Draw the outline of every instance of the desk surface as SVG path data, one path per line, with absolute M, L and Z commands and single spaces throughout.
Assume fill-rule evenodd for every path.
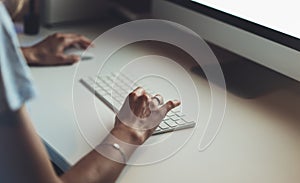
M 206 120 L 207 109 L 210 104 L 210 92 L 207 83 L 195 74 L 190 73 L 191 78 L 197 83 L 197 88 L 202 109 L 195 133 L 191 137 L 178 152 L 166 159 L 153 164 L 142 166 L 127 166 L 119 178 L 118 182 L 166 182 L 209 182 L 213 183 L 226 182 L 252 182 L 278 183 L 287 182 L 299 182 L 300 178 L 300 115 L 299 111 L 300 105 L 300 90 L 298 86 L 291 85 L 255 99 L 242 99 L 228 93 L 226 110 L 222 127 L 216 139 L 208 149 L 202 152 L 197 151 L 201 135 L 201 129 L 205 126 L 202 122 Z M 74 74 L 78 68 L 78 64 L 70 66 L 56 67 L 35 67 L 31 68 L 34 78 L 40 94 L 29 106 L 30 111 L 36 130 L 43 140 L 49 145 L 51 157 L 59 166 L 65 169 L 74 164 L 82 157 L 92 149 L 89 142 L 82 133 L 83 128 L 91 133 L 89 138 L 99 143 L 107 132 L 103 126 L 90 126 L 90 121 L 94 122 L 98 120 L 94 115 L 89 115 L 91 110 L 85 108 L 89 99 L 93 98 L 92 94 L 76 81 L 73 86 Z M 118 23 L 108 21 L 99 25 L 57 28 L 49 30 L 43 28 L 40 36 L 34 37 L 20 36 L 22 45 L 28 45 L 55 31 L 82 33 L 93 39 L 109 28 Z M 125 48 L 113 56 L 114 64 L 110 67 L 116 68 L 119 60 L 130 60 L 148 54 L 153 54 L 162 50 L 156 43 L 145 45 L 137 44 Z M 101 117 L 108 127 L 113 125 L 114 113 L 99 101 L 96 105 Z M 94 74 L 93 68 L 99 61 L 95 59 L 91 61 L 85 61 L 80 63 L 81 74 Z M 74 110 L 74 95 L 77 96 L 75 105 L 82 106 L 83 119 L 88 121 L 79 125 Z M 175 141 L 191 133 L 189 129 L 172 134 Z M 146 151 L 137 158 L 152 157 Z M 188 68 L 194 63 L 186 61 L 182 64 Z M 165 136 L 161 136 L 152 138 L 152 142 Z M 162 151 L 171 147 L 166 145 Z

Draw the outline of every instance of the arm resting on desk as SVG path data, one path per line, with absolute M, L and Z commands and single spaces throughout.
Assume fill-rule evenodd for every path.
M 0 178 L 1 182 L 44 183 L 75 183 L 114 182 L 121 172 L 125 165 L 124 161 L 128 159 L 137 147 L 145 142 L 168 112 L 181 103 L 177 101 L 170 101 L 158 108 L 157 98 L 150 97 L 143 89 L 138 88 L 128 96 L 122 108 L 117 116 L 115 125 L 111 132 L 97 148 L 101 153 L 95 150 L 92 151 L 82 159 L 66 173 L 60 177 L 56 176 L 48 157 L 46 150 L 31 124 L 31 121 L 24 106 L 16 112 L 12 112 L 4 116 L 0 116 Z M 117 143 L 122 149 L 115 148 L 113 145 Z M 133 128 L 127 125 L 132 125 L 139 128 Z M 126 106 L 130 106 L 129 110 Z
M 82 159 L 75 167 L 70 169 L 66 174 L 59 178 L 55 174 L 46 151 L 41 141 L 35 131 L 32 125 L 25 107 L 23 107 L 15 113 L 5 117 L 1 117 L 0 130 L 0 163 L 0 178 L 1 182 L 11 182 L 34 183 L 57 183 L 68 182 L 73 183 L 77 182 L 81 183 L 104 182 L 113 182 L 117 177 L 125 165 L 108 159 L 104 157 L 99 153 L 94 150 Z M 128 151 L 128 155 L 130 155 L 130 150 Z M 115 154 L 117 156 L 121 155 Z

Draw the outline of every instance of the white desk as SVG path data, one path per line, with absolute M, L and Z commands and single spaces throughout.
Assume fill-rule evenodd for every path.
M 290 86 L 256 99 L 250 100 L 244 99 L 228 94 L 226 112 L 222 128 L 213 144 L 205 152 L 198 152 L 198 147 L 200 136 L 199 130 L 204 127 L 200 120 L 207 120 L 200 117 L 199 129 L 184 146 L 179 152 L 164 161 L 146 166 L 127 166 L 117 182 L 197 182 L 214 183 L 225 182 L 232 183 L 249 182 L 280 183 L 284 182 L 295 183 L 300 181 L 300 115 L 299 111 L 300 105 L 300 88 L 295 86 Z M 60 67 L 35 67 L 31 69 L 40 94 L 30 105 L 30 111 L 35 126 L 38 133 L 47 144 L 52 147 L 51 152 L 51 157 L 61 168 L 66 169 L 68 165 L 72 165 L 92 149 L 81 134 L 76 122 L 73 108 L 72 93 L 73 78 L 77 65 Z M 72 27 L 64 28 L 60 30 L 82 33 L 93 39 L 115 23 L 107 23 L 97 26 L 84 26 L 80 28 Z M 210 104 L 209 89 L 205 81 L 196 75 L 191 74 L 194 81 L 198 83 L 199 97 L 202 104 L 202 114 L 207 113 L 205 106 Z M 153 49 L 136 49 L 142 46 L 132 46 L 115 55 L 115 60 L 129 60 L 145 53 L 154 53 Z M 86 113 L 86 119 L 93 121 L 98 120 L 89 115 L 90 109 L 84 108 L 87 98 L 91 98 L 92 94 L 77 82 L 75 86 L 77 94 L 83 97 L 77 100 L 81 102 L 83 113 Z M 100 102 L 96 104 L 101 114 L 102 119 L 106 121 L 108 126 L 113 124 L 114 115 L 104 104 Z M 100 141 L 106 133 L 104 128 L 92 127 L 87 123 L 86 128 L 91 130 L 95 141 Z M 35 37 L 20 36 L 22 43 L 29 44 L 54 31 L 61 31 L 58 29 L 53 30 L 42 30 L 41 36 Z M 95 66 L 97 60 L 82 62 L 80 67 L 87 72 Z M 191 131 L 175 132 L 178 139 Z M 188 68 L 192 63 L 185 62 Z M 149 156 L 146 151 L 144 156 Z

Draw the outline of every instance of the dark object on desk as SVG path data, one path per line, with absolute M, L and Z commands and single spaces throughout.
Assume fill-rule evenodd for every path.
M 24 17 L 24 33 L 30 35 L 35 35 L 39 33 L 39 29 L 40 25 L 39 17 L 35 12 L 35 0 L 30 0 L 30 4 L 28 15 L 27 13 Z
M 247 59 L 239 56 L 224 49 L 214 45 L 210 45 L 212 49 L 219 61 L 224 75 L 226 86 L 226 90 L 240 97 L 249 99 L 258 97 L 287 86 L 292 80 L 283 75 L 261 65 Z M 193 67 L 191 70 L 194 72 L 207 79 L 203 71 L 200 67 Z M 204 69 L 210 70 L 218 66 L 214 65 L 209 65 Z M 211 82 L 218 84 L 213 77 Z

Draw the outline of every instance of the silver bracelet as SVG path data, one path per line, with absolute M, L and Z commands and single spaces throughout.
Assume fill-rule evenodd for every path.
M 124 152 L 120 146 L 119 144 L 115 143 L 109 144 L 111 143 L 102 143 L 104 144 L 100 144 L 100 146 L 103 145 L 111 146 L 115 149 L 119 151 L 123 159 L 124 163 L 128 162 L 127 161 L 127 160 L 126 156 Z

